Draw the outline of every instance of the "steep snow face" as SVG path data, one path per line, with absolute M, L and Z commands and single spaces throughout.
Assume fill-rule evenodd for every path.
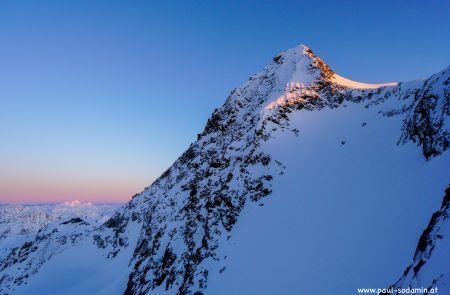
M 46 239 L 35 239 L 32 250 L 9 254 L 7 261 L 0 262 L 0 293 L 21 292 L 34 295 L 39 289 L 68 294 L 105 292 L 112 279 L 116 287 L 112 294 L 210 294 L 275 293 L 298 294 L 300 289 L 313 294 L 352 294 L 360 284 L 388 285 L 408 261 L 408 250 L 414 244 L 421 227 L 438 202 L 442 188 L 448 181 L 449 153 L 449 73 L 448 69 L 426 80 L 372 89 L 356 89 L 334 82 L 335 73 L 307 47 L 299 46 L 279 55 L 259 73 L 231 93 L 222 107 L 215 110 L 197 141 L 156 181 L 122 208 L 102 226 L 82 234 L 71 245 L 57 244 L 49 252 Z M 76 266 L 76 276 L 66 266 L 73 262 Z M 57 274 L 59 283 L 54 285 L 49 274 Z M 81 255 L 80 248 L 86 259 L 75 262 L 73 258 Z M 29 272 L 24 265 L 32 265 Z
M 18 247 L 34 238 L 38 231 L 48 224 L 58 220 L 64 221 L 73 218 L 79 217 L 94 225 L 100 225 L 108 220 L 119 206 L 117 205 L 94 205 L 90 203 L 83 203 L 76 200 L 74 201 L 56 205 L 0 205 L 0 261 L 13 247 Z
M 209 285 L 205 294 L 357 294 L 357 288 L 373 287 L 383 288 L 402 273 L 404 268 L 408 264 L 421 230 L 434 210 L 438 207 L 443 189 L 449 181 L 450 158 L 448 153 L 426 163 L 419 149 L 411 142 L 397 147 L 404 116 L 384 116 L 378 112 L 387 113 L 399 102 L 395 98 L 382 104 L 367 106 L 368 102 L 344 102 L 342 107 L 331 109 L 327 108 L 308 112 L 294 112 L 289 115 L 289 128 L 298 130 L 298 135 L 280 130 L 273 132 L 263 148 L 265 152 L 285 165 L 284 175 L 273 180 L 272 194 L 263 200 L 263 207 L 249 205 L 242 213 L 228 244 L 220 249 L 221 256 L 228 256 L 221 266 L 226 270 L 220 274 L 220 269 L 210 273 Z M 269 124 L 268 129 L 277 128 L 278 124 Z

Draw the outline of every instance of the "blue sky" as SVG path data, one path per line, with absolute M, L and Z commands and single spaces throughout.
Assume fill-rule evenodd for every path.
M 390 1 L 0 1 L 0 202 L 57 202 L 75 199 L 97 202 L 125 201 L 148 185 L 176 159 L 202 129 L 211 112 L 223 103 L 230 90 L 246 81 L 251 74 L 258 71 L 279 52 L 302 43 L 309 46 L 342 76 L 362 82 L 404 81 L 429 76 L 450 64 L 450 2 L 446 1 Z

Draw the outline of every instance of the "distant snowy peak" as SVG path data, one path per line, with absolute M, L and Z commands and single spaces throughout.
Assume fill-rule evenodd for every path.
M 84 203 L 77 200 L 73 200 L 61 204 L 51 205 L 53 204 L 32 205 L 22 204 L 0 205 L 0 212 L 2 213 L 0 219 L 0 224 L 3 224 L 15 222 L 20 222 L 25 225 L 30 221 L 30 227 L 41 227 L 43 223 L 59 219 L 63 220 L 76 217 L 80 217 L 93 224 L 102 223 L 106 221 L 119 205 L 109 204 L 103 204 L 95 205 L 91 203 Z M 40 221 L 36 222 L 38 218 Z
M 101 224 L 107 221 L 119 206 L 120 205 L 107 204 L 103 204 L 95 205 L 89 202 L 87 203 L 83 203 L 77 200 L 75 200 L 70 202 L 66 202 L 63 204 L 56 205 L 52 210 L 52 214 L 60 219 L 66 219 L 70 218 L 79 217 L 85 220 L 90 223 L 95 224 Z
M 71 206 L 71 207 L 84 205 L 91 206 L 93 205 L 92 203 L 88 202 L 89 203 L 84 203 L 84 204 L 80 201 L 78 200 L 74 200 L 72 201 L 68 201 L 64 202 L 63 206 L 64 205 Z

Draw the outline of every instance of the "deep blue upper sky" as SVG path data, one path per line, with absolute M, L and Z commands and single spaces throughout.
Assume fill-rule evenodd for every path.
M 59 1 L 0 1 L 0 201 L 37 202 L 77 199 L 88 201 L 125 200 L 148 184 L 172 163 L 199 133 L 213 109 L 221 105 L 231 90 L 246 81 L 251 74 L 259 70 L 279 52 L 302 43 L 308 45 L 340 75 L 362 82 L 402 81 L 429 76 L 450 64 L 450 1 L 427 1 L 402 0 L 370 1 Z

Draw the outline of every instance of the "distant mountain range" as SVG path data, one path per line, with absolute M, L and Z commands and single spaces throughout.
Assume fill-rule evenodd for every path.
M 357 288 L 418 287 L 438 287 L 441 294 L 450 294 L 449 213 L 450 153 L 450 67 L 424 80 L 374 85 L 352 81 L 338 75 L 306 46 L 301 45 L 278 55 L 261 71 L 230 93 L 223 106 L 215 110 L 195 142 L 153 183 L 121 208 L 100 226 L 94 226 L 88 215 L 51 222 L 39 230 L 36 236 L 10 251 L 0 262 L 0 294 L 193 294 L 289 294 L 340 295 L 357 294 Z
M 103 204 L 96 205 L 89 203 L 84 203 L 77 200 L 60 204 L 42 204 L 38 205 L 16 204 L 6 204 L 0 205 L 0 260 L 15 247 L 22 246 L 25 242 L 34 240 L 37 233 L 42 229 L 52 223 L 56 223 L 69 220 L 73 218 L 81 218 L 94 225 L 100 225 L 110 218 L 119 205 Z

